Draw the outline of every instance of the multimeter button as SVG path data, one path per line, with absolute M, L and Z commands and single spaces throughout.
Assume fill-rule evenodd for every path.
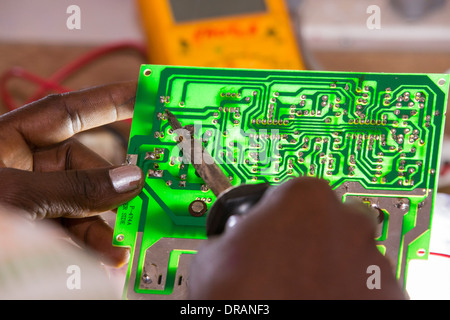
M 180 47 L 184 48 L 182 49 L 187 49 L 189 47 L 189 43 L 184 39 L 180 39 L 179 42 Z
M 277 32 L 275 28 L 268 28 L 267 31 L 267 36 L 271 37 L 275 37 L 277 34 Z

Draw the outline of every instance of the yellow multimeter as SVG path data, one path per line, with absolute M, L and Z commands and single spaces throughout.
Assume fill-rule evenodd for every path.
M 214 67 L 286 69 L 305 69 L 301 53 L 289 16 L 284 0 L 138 0 L 148 41 L 150 63 L 155 64 L 200 66 Z

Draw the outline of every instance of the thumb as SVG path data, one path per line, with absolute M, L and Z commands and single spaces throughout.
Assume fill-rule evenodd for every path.
M 8 168 L 0 168 L 0 203 L 8 204 L 27 211 L 32 219 L 55 218 L 61 217 L 74 218 L 80 218 L 96 214 L 113 209 L 137 196 L 142 190 L 144 183 L 144 175 L 139 167 L 130 165 L 125 166 L 93 169 L 46 172 L 31 172 Z

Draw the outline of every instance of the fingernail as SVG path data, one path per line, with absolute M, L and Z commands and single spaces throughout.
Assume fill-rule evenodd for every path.
M 119 193 L 124 193 L 132 191 L 137 189 L 143 176 L 140 168 L 136 166 L 132 165 L 126 165 L 110 170 L 109 173 L 110 177 L 115 190 Z

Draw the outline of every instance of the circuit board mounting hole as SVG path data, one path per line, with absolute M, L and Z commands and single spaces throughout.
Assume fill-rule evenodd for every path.
M 426 251 L 426 250 L 422 248 L 422 249 L 417 250 L 417 256 L 422 257 L 425 255 Z
M 147 69 L 145 70 L 144 71 L 144 75 L 146 76 L 150 76 L 152 72 L 151 69 Z
M 446 84 L 446 80 L 443 78 L 441 78 L 438 82 L 439 85 L 442 86 Z

